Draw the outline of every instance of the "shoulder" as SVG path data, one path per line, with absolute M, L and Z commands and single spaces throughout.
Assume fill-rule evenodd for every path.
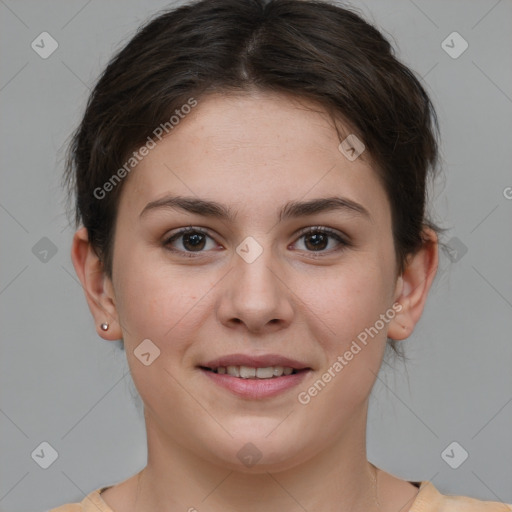
M 45 512 L 82 512 L 83 509 L 81 503 L 68 503 L 51 509 Z
M 100 495 L 100 493 L 108 487 L 102 487 L 92 491 L 80 502 L 64 504 L 45 512 L 113 512 L 111 508 L 107 505 Z
M 420 485 L 420 489 L 409 511 L 410 512 L 512 512 L 512 504 L 508 504 L 494 501 L 484 501 L 464 496 L 444 495 L 439 492 L 431 482 L 427 481 L 422 481 Z

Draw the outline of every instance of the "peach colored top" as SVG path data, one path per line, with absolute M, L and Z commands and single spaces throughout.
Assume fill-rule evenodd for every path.
M 423 481 L 418 483 L 411 482 L 420 489 L 411 507 L 408 512 L 508 512 L 512 511 L 512 504 L 505 504 L 500 502 L 490 501 L 483 501 L 463 496 L 458 496 L 442 495 L 430 481 Z M 45 512 L 114 512 L 101 497 L 101 492 L 109 487 L 102 487 L 91 492 L 79 503 L 72 503 L 59 506 Z

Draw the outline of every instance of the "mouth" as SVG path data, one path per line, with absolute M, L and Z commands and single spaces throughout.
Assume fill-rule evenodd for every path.
M 239 354 L 216 359 L 197 367 L 212 382 L 240 397 L 253 400 L 273 397 L 298 385 L 312 369 L 312 368 L 300 362 L 284 357 L 275 355 L 257 356 L 250 356 Z
M 245 379 L 272 379 L 295 374 L 307 370 L 307 368 L 297 369 L 290 367 L 277 366 L 257 367 L 229 365 L 230 366 L 222 366 L 210 368 L 211 367 L 200 367 L 201 369 L 222 375 L 228 375 L 234 377 Z

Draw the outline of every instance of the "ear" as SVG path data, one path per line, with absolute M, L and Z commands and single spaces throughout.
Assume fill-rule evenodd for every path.
M 104 272 L 103 264 L 97 255 L 89 242 L 88 233 L 86 228 L 82 227 L 75 233 L 72 244 L 71 256 L 74 267 L 78 277 L 82 285 L 89 307 L 94 318 L 98 335 L 104 339 L 112 341 L 122 338 L 122 332 L 119 325 L 113 286 L 111 281 Z M 109 328 L 106 332 L 101 329 L 101 324 L 105 322 L 109 323 Z
M 395 290 L 395 299 L 402 307 L 389 324 L 388 337 L 395 340 L 401 340 L 410 336 L 422 314 L 427 297 L 438 267 L 438 243 L 437 234 L 431 228 L 425 227 L 424 232 L 425 242 L 419 251 L 409 256 L 406 267 L 401 276 L 398 277 Z

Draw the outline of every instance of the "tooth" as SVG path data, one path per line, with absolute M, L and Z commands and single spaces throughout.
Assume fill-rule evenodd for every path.
M 277 366 L 273 367 L 273 376 L 278 377 L 282 375 L 283 373 L 284 368 L 281 366 Z
M 240 366 L 240 377 L 243 378 L 252 378 L 256 377 L 256 368 L 253 368 L 245 366 Z
M 227 366 L 226 371 L 227 369 L 227 374 L 232 376 L 239 377 L 240 377 L 240 373 L 239 368 L 238 366 Z
M 244 366 L 238 366 L 230 365 L 232 366 L 212 368 L 213 371 L 219 374 L 226 374 L 228 375 L 246 379 L 255 379 L 253 378 L 268 379 L 274 377 L 279 377 L 283 375 L 289 375 L 293 373 L 293 367 L 272 366 L 259 368 Z
M 257 368 L 256 371 L 256 377 L 265 379 L 272 378 L 274 370 L 274 368 L 272 367 L 266 367 L 264 368 Z

